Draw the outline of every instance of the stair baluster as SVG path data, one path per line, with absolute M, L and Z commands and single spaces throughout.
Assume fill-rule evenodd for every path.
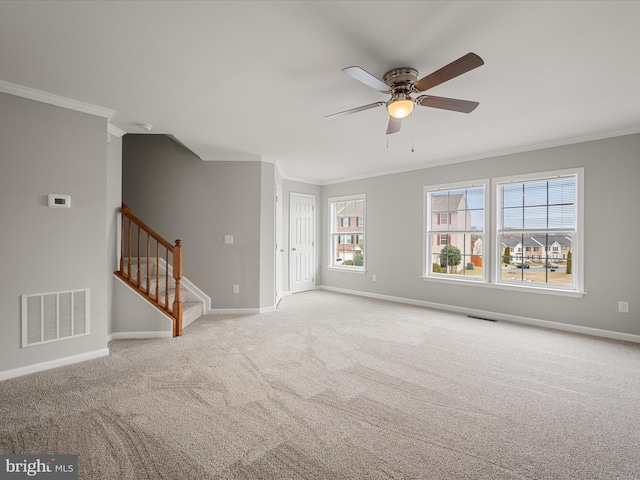
M 133 288 L 150 302 L 173 320 L 173 336 L 182 336 L 182 321 L 183 305 L 180 292 L 182 275 L 182 262 L 183 248 L 180 240 L 176 240 L 175 245 L 169 243 L 132 213 L 129 207 L 123 204 L 122 213 L 121 229 L 122 233 L 119 270 L 114 273 Z M 165 248 L 165 287 L 164 304 L 160 299 L 160 272 L 159 263 L 161 246 Z M 146 234 L 146 283 L 141 280 L 141 261 L 145 256 L 141 251 L 141 234 Z M 173 305 L 169 305 L 169 268 L 173 269 L 173 284 L 175 284 L 175 293 Z M 151 237 L 156 241 L 155 272 L 151 273 Z M 133 242 L 133 228 L 136 228 L 136 253 L 132 252 Z M 151 292 L 151 281 L 155 281 L 155 297 Z M 134 259 L 137 263 L 135 271 L 131 268 Z M 125 245 L 125 235 L 128 239 Z

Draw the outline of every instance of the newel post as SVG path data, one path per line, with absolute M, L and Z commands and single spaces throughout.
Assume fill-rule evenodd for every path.
M 175 297 L 173 307 L 173 317 L 175 318 L 174 327 L 174 337 L 182 335 L 182 303 L 180 297 L 180 293 L 181 279 L 183 274 L 182 263 L 182 249 L 181 240 L 176 240 L 173 249 L 173 276 L 175 280 Z
M 122 274 L 124 274 L 124 256 L 126 251 L 125 248 L 125 232 L 127 232 L 131 229 L 125 230 L 125 218 L 130 211 L 130 208 L 126 205 L 122 203 L 121 214 L 121 218 L 120 241 L 120 248 L 119 271 Z M 130 228 L 130 222 L 129 225 Z M 130 277 L 130 271 L 129 274 Z

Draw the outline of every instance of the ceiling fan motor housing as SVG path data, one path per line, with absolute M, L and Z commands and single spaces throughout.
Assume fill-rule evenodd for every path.
M 398 68 L 388 71 L 383 77 L 383 82 L 391 87 L 391 93 L 394 95 L 400 93 L 410 94 L 413 90 L 413 84 L 417 81 L 418 71 L 412 68 L 406 67 Z

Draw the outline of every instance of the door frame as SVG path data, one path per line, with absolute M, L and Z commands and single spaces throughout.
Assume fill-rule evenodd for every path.
M 277 306 L 283 296 L 284 245 L 283 240 L 284 235 L 283 226 L 283 189 L 281 185 L 276 182 L 275 215 L 275 256 L 274 260 L 275 264 L 275 277 L 274 281 L 275 287 L 275 306 Z
M 292 294 L 315 289 L 316 251 L 316 215 L 315 211 L 316 199 L 316 195 L 294 192 L 290 192 L 289 199 L 289 285 L 289 292 Z M 296 213 L 294 208 L 295 202 L 293 201 L 294 197 L 301 197 L 313 200 L 312 201 L 312 211 L 313 211 L 311 224 L 313 240 L 312 239 L 311 262 L 311 268 L 313 269 L 312 282 L 312 287 L 294 291 L 293 286 L 293 269 L 295 264 L 292 260 L 294 255 L 294 248 L 292 244 L 293 235 L 295 231 L 295 227 Z

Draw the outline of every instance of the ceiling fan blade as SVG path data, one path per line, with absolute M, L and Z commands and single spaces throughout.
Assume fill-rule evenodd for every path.
M 385 102 L 380 101 L 370 104 L 358 107 L 343 111 L 328 115 L 323 118 L 332 118 L 338 116 L 351 114 L 367 110 L 373 108 L 385 105 Z
M 430 107 L 465 113 L 471 113 L 479 104 L 479 102 L 469 101 L 457 99 L 443 97 L 423 95 L 416 99 L 416 103 L 422 106 Z
M 396 133 L 400 130 L 402 122 L 402 119 L 394 118 L 396 117 L 389 116 L 388 128 L 387 129 L 386 133 L 387 135 Z
M 424 91 L 436 86 L 460 75 L 478 67 L 484 64 L 484 60 L 474 53 L 469 53 L 421 79 L 415 82 L 413 86 L 416 91 Z
M 390 86 L 385 83 L 381 80 L 360 67 L 358 66 L 345 67 L 342 71 L 353 78 L 370 87 L 383 93 L 390 93 L 391 89 Z

